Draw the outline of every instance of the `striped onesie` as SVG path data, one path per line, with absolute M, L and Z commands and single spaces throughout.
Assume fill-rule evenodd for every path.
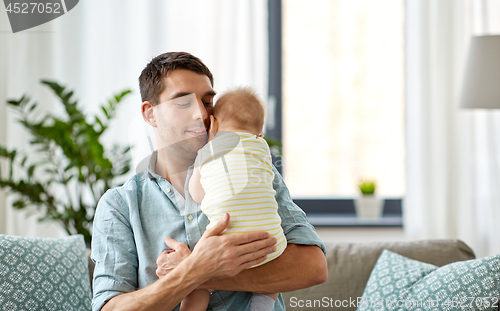
M 264 139 L 253 134 L 241 132 L 229 132 L 219 135 L 198 151 L 197 164 L 199 168 L 201 177 L 200 182 L 206 194 L 201 203 L 201 209 L 212 223 L 222 218 L 225 212 L 230 214 L 230 224 L 222 234 L 228 234 L 265 231 L 277 239 L 276 251 L 268 255 L 265 261 L 252 267 L 261 265 L 274 259 L 281 255 L 285 249 L 287 244 L 281 225 L 281 219 L 277 211 L 278 207 L 275 197 L 275 191 L 272 186 L 274 175 L 272 168 L 270 150 Z

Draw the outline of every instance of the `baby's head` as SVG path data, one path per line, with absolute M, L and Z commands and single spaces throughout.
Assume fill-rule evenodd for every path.
M 265 104 L 263 101 L 251 87 L 241 87 L 227 91 L 220 96 L 216 103 L 213 111 L 213 115 L 217 122 L 219 131 L 246 132 L 256 135 L 262 134 L 266 113 Z

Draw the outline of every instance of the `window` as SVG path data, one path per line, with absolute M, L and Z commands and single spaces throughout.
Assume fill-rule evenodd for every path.
M 357 182 L 362 179 L 375 179 L 378 185 L 377 194 L 386 197 L 402 197 L 405 191 L 404 168 L 404 36 L 404 6 L 401 0 L 358 1 L 346 0 L 282 0 L 282 27 L 283 101 L 282 106 L 283 176 L 294 198 L 349 197 L 358 196 Z

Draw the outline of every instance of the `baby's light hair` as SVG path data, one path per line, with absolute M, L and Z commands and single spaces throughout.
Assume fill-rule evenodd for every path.
M 229 90 L 223 93 L 216 102 L 213 112 L 214 117 L 216 118 L 221 125 L 225 124 L 251 133 L 257 135 L 262 133 L 266 116 L 266 107 L 265 102 L 261 99 L 253 88 L 249 87 L 237 87 Z

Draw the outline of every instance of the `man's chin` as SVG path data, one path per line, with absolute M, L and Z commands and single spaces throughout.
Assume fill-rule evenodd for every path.
M 183 155 L 187 158 L 196 158 L 198 152 L 207 142 L 207 141 L 206 137 L 202 138 L 196 138 L 192 138 L 186 139 L 177 143 L 173 146 L 174 148 L 175 149 L 183 153 Z
M 200 149 L 205 146 L 208 141 L 206 134 L 205 136 L 201 137 L 195 137 L 185 140 L 190 144 L 194 146 L 192 147 L 196 149 L 196 152 Z

